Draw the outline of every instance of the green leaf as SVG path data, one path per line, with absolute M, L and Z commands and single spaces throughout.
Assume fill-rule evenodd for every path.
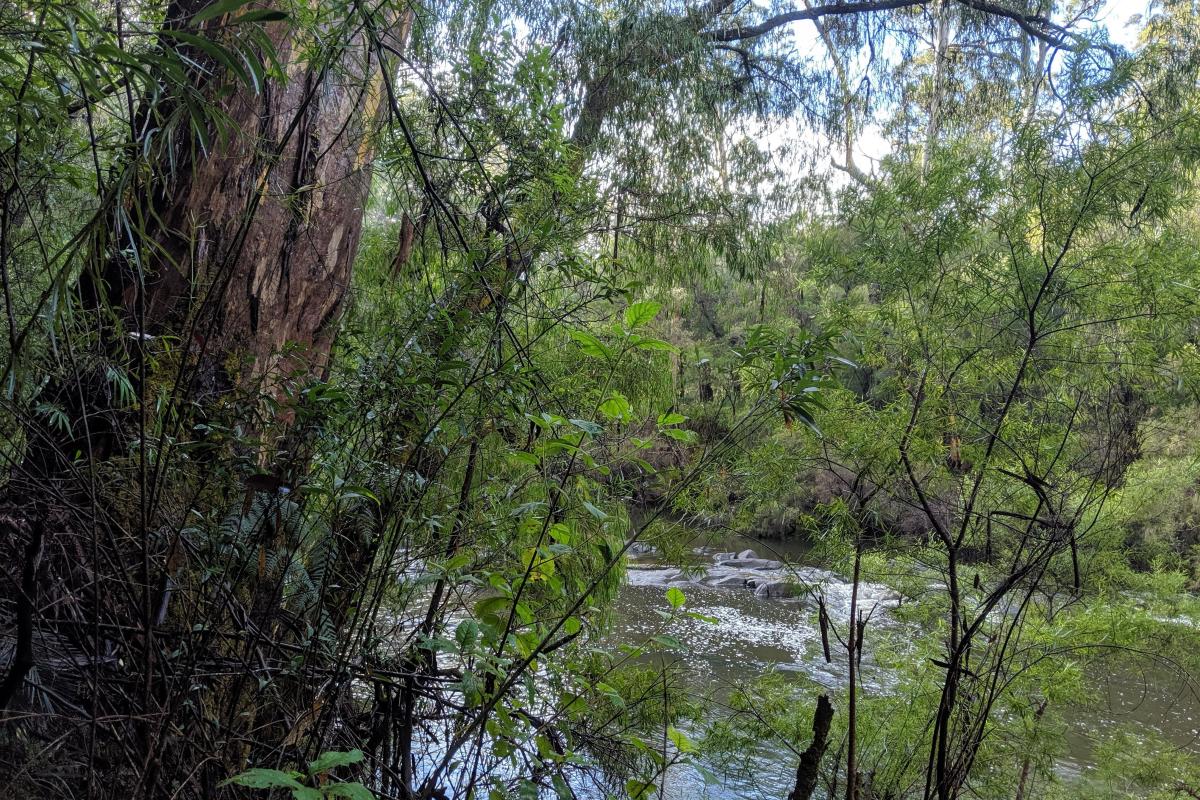
M 599 409 L 604 415 L 611 419 L 615 419 L 623 422 L 630 421 L 633 416 L 632 408 L 628 399 L 621 392 L 614 392 L 600 405 Z
M 364 758 L 364 754 L 359 748 L 348 751 L 328 751 L 322 754 L 316 759 L 309 763 L 309 774 L 315 774 L 328 771 L 337 767 L 347 766 L 361 762 Z
M 668 412 L 658 416 L 657 423 L 660 426 L 666 426 L 678 424 L 685 422 L 688 419 L 684 415 L 673 412 Z
M 601 520 L 607 519 L 609 515 L 588 501 L 584 500 L 582 504 L 587 511 L 595 518 Z
M 642 781 L 635 779 L 628 779 L 625 785 L 626 793 L 634 800 L 642 800 L 651 796 L 654 790 L 654 785 L 652 782 Z
M 581 331 L 571 331 L 569 335 L 572 339 L 578 343 L 585 354 L 593 357 L 604 358 L 608 358 L 612 355 L 610 351 L 595 335 Z
M 568 441 L 562 438 L 554 438 L 545 442 L 542 447 L 546 455 L 553 455 L 559 452 L 566 452 L 574 454 L 580 451 L 577 443 Z
M 334 797 L 347 798 L 350 800 L 375 800 L 375 794 L 368 789 L 362 784 L 358 782 L 349 782 L 347 783 L 338 783 L 325 787 L 325 793 L 326 797 Z
M 250 0 L 218 0 L 196 13 L 193 18 L 194 23 L 204 22 L 209 20 L 232 12 L 247 4 Z
M 698 751 L 697 747 L 687 736 L 672 725 L 670 725 L 667 730 L 668 738 L 681 753 L 694 753 Z
M 653 301 L 639 301 L 628 306 L 624 313 L 624 321 L 626 328 L 632 329 L 649 322 L 655 318 L 661 309 L 661 304 Z
M 574 539 L 574 533 L 572 533 L 570 525 L 563 522 L 557 522 L 550 526 L 550 535 L 551 539 L 564 545 L 570 545 L 572 539 Z
M 675 587 L 671 587 L 665 594 L 667 600 L 674 610 L 683 606 L 686 602 L 686 596 L 681 590 Z
M 239 23 L 267 22 L 287 20 L 288 16 L 286 12 L 274 9 L 253 9 L 237 17 L 235 21 Z
M 221 786 L 232 784 L 249 788 L 266 789 L 278 788 L 283 789 L 301 789 L 305 788 L 292 774 L 281 770 L 260 768 L 252 768 L 222 782 Z
M 375 494 L 365 487 L 361 486 L 345 484 L 341 486 L 337 487 L 337 495 L 340 500 L 359 499 L 367 499 L 378 505 L 382 503 Z
M 560 522 L 552 524 L 549 530 L 549 535 L 557 542 L 563 544 L 570 544 L 572 540 L 573 536 L 571 527 L 565 523 Z
M 524 451 L 514 451 L 509 453 L 509 458 L 514 461 L 532 466 L 536 466 L 540 463 L 540 459 L 534 454 Z
M 479 628 L 478 623 L 472 619 L 464 619 L 457 627 L 455 631 L 455 638 L 459 645 L 461 650 L 471 647 L 477 639 Z
M 684 645 L 675 637 L 667 635 L 656 635 L 650 639 L 660 646 L 672 650 L 682 650 Z
M 698 435 L 693 431 L 675 428 L 666 428 L 661 431 L 663 435 L 667 436 L 672 439 L 688 444 L 695 443 L 698 439 Z
M 613 706 L 617 708 L 624 708 L 626 704 L 624 700 L 614 687 L 604 682 L 598 682 L 595 686 L 596 690 L 604 694 Z
M 652 351 L 678 352 L 678 348 L 664 340 L 646 337 L 639 337 L 633 345 L 638 349 Z
M 510 606 L 510 601 L 504 597 L 490 597 L 481 600 L 475 604 L 474 611 L 475 615 L 482 621 L 488 621 L 489 617 L 494 620 L 507 613 Z
M 576 427 L 592 435 L 598 435 L 603 432 L 603 427 L 594 422 L 587 420 L 573 418 L 568 421 Z

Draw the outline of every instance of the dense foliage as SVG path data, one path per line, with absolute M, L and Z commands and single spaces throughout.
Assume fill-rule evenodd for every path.
M 1192 4 L 1170 0 L 1147 9 L 1132 50 L 1112 43 L 1099 5 L 941 0 L 779 4 L 705 2 L 376 2 L 23 0 L 0 8 L 0 275 L 5 313 L 0 359 L 0 779 L 23 797 L 674 797 L 703 785 L 717 796 L 891 798 L 1200 797 L 1195 728 L 1142 731 L 1111 714 L 1111 686 L 1142 683 L 1192 715 L 1200 706 L 1190 675 L 1200 668 L 1200 344 L 1197 312 L 1198 15 Z M 706 568 L 762 569 L 755 602 L 781 604 L 812 644 L 810 664 L 743 663 L 715 678 L 702 629 L 726 630 L 702 600 Z M 774 561 L 697 547 L 729 531 L 804 555 Z M 632 602 L 626 577 L 648 557 L 669 573 L 649 607 Z M 1074 769 L 1080 719 L 1091 719 L 1086 769 Z M 786 789 L 767 774 L 785 761 Z

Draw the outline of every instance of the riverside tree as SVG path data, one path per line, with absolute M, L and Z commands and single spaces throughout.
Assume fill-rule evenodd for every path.
M 1065 558 L 1080 592 L 1087 526 L 1134 462 L 1145 387 L 1137 374 L 1100 396 L 1099 362 L 1068 369 L 1050 362 L 1060 340 L 1093 336 L 1153 351 L 1144 321 L 1163 313 L 1152 289 L 1189 280 L 1168 223 L 1189 203 L 1193 152 L 1188 14 L 1172 8 L 1137 61 L 1082 24 L 1091 11 L 960 0 L 806 4 L 782 10 L 735 3 L 382 3 L 19 3 L 0 8 L 0 84 L 10 101 L 0 113 L 0 264 L 6 314 L 0 532 L 5 558 L 0 691 L 5 778 L 28 796 L 213 796 L 267 788 L 309 796 L 424 797 L 618 792 L 644 797 L 700 749 L 676 724 L 697 711 L 678 667 L 649 668 L 651 650 L 683 648 L 668 636 L 611 648 L 603 637 L 627 552 L 668 508 L 684 509 L 748 445 L 827 412 L 861 419 L 836 446 L 893 425 L 883 463 L 854 463 L 874 485 L 920 509 L 946 578 L 941 696 L 931 717 L 924 796 L 964 793 L 1013 663 L 1004 643 Z M 760 329 L 720 369 L 673 333 L 690 287 L 722 280 L 757 291 Z M 816 330 L 785 313 L 766 319 L 767 296 L 801 281 L 870 285 L 872 311 L 843 305 Z M 856 409 L 834 388 L 847 361 L 896 365 L 888 386 L 864 385 L 885 411 Z M 837 143 L 785 163 L 755 135 L 773 125 L 793 125 Z M 864 131 L 878 125 L 897 143 L 897 157 L 875 172 L 854 160 Z M 1000 567 L 977 604 L 961 587 L 965 559 L 982 546 Z M 1134 250 L 1165 268 L 1140 285 L 1117 256 Z M 664 597 L 664 621 L 701 617 L 678 589 Z M 830 153 L 852 184 L 840 199 L 822 165 Z M 802 277 L 779 261 L 799 240 L 811 267 Z M 958 442 L 945 468 L 925 466 L 946 432 Z M 698 413 L 682 408 L 692 366 L 700 377 Z M 718 297 L 704 347 L 723 348 Z M 809 25 L 818 56 L 797 52 L 792 35 Z M 841 352 L 856 330 L 875 339 L 862 353 Z M 993 630 L 993 612 L 1015 602 L 1017 612 Z M 651 502 L 630 520 L 634 496 Z M 1165 340 L 1187 338 L 1178 320 Z

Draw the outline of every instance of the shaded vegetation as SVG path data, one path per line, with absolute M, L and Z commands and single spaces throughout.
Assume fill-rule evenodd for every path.
M 26 797 L 674 797 L 682 786 L 764 776 L 763 757 L 786 760 L 792 798 L 1200 797 L 1196 744 L 1107 722 L 1092 732 L 1093 770 L 1065 770 L 1072 715 L 1103 705 L 1113 675 L 1179 682 L 1178 703 L 1196 705 L 1200 576 L 1196 175 L 1200 151 L 1195 8 L 1173 0 L 1148 9 L 1134 50 L 1112 44 L 1096 4 L 902 0 L 769 6 L 728 2 L 256 2 L 23 2 L 0 4 L 0 269 L 5 315 L 0 360 L 0 778 Z M 716 558 L 765 570 L 757 598 L 802 607 L 826 681 L 752 665 L 732 685 L 707 682 L 704 655 L 678 629 L 720 623 L 687 594 L 710 565 L 695 526 L 805 544 L 804 559 Z M 648 554 L 679 569 L 636 641 L 614 637 L 630 561 Z

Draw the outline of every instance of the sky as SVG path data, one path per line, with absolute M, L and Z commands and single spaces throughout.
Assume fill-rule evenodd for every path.
M 1108 28 L 1111 40 L 1115 43 L 1130 49 L 1135 47 L 1137 34 L 1140 30 L 1140 24 L 1128 24 L 1132 17 L 1145 14 L 1147 10 L 1147 0 L 1110 0 L 1105 5 L 1097 21 Z
M 1149 0 L 1108 0 L 1096 15 L 1095 22 L 1108 29 L 1110 41 L 1131 50 L 1135 48 L 1141 27 L 1141 18 L 1147 13 Z M 890 145 L 877 126 L 872 126 L 862 131 L 855 143 L 855 158 L 858 166 L 869 172 L 873 163 L 878 161 L 890 151 Z M 772 148 L 786 144 L 792 144 L 814 136 L 813 132 L 804 130 L 798 124 L 787 123 L 774 127 L 764 135 L 765 143 Z M 815 26 L 809 22 L 792 26 L 797 49 L 802 53 L 810 53 L 819 57 L 823 47 L 818 37 Z M 834 172 L 830 177 L 833 183 L 837 184 L 849 178 L 843 174 Z

